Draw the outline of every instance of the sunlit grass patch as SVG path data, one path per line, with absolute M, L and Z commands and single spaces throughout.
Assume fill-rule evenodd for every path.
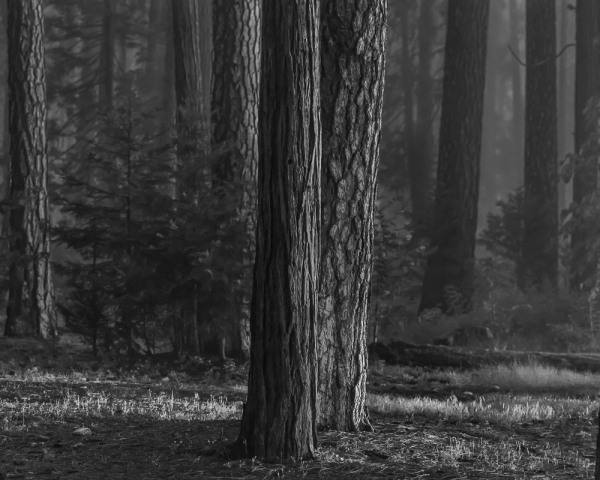
M 224 397 L 212 397 L 207 400 L 201 400 L 198 394 L 191 398 L 181 398 L 171 394 L 163 392 L 155 394 L 149 391 L 145 395 L 134 398 L 121 398 L 101 393 L 84 396 L 69 394 L 57 400 L 45 402 L 39 400 L 39 395 L 32 395 L 28 397 L 18 398 L 13 401 L 0 401 L 0 407 L 5 412 L 4 423 L 17 422 L 21 419 L 33 417 L 60 420 L 70 417 L 77 416 L 99 418 L 120 416 L 124 417 L 134 415 L 147 417 L 159 420 L 180 420 L 189 421 L 196 420 L 203 421 L 240 419 L 240 402 L 230 402 Z
M 502 365 L 485 367 L 469 372 L 448 372 L 448 377 L 451 382 L 459 385 L 464 384 L 496 385 L 504 389 L 540 389 L 544 388 L 574 390 L 590 389 L 600 391 L 600 374 L 584 373 L 532 363 L 533 364 L 521 365 L 517 364 L 508 366 Z
M 368 394 L 367 400 L 369 408 L 378 413 L 400 415 L 419 415 L 459 420 L 475 420 L 507 424 L 537 420 L 556 420 L 582 416 L 591 417 L 598 410 L 598 402 L 587 399 L 560 399 L 554 398 L 542 399 L 526 396 L 491 395 L 485 399 L 481 397 L 477 400 L 469 402 L 462 402 L 453 396 L 444 400 L 440 400 L 423 397 L 410 398 L 397 396 Z

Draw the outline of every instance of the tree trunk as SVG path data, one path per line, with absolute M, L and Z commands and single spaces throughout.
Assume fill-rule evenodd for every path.
M 176 186 L 175 196 L 188 199 L 197 205 L 200 191 L 209 179 L 210 163 L 210 97 L 212 34 L 212 0 L 173 0 L 172 5 L 175 72 L 175 88 L 177 111 L 176 119 L 177 123 L 178 141 L 177 151 L 178 163 L 177 169 L 189 172 L 189 175 L 181 176 L 181 183 Z M 197 285 L 193 284 L 189 286 L 191 294 L 181 311 L 184 316 L 181 323 L 176 323 L 176 328 L 183 328 L 185 331 L 175 336 L 183 342 L 183 347 L 193 353 L 197 353 L 197 342 L 192 333 L 197 331 L 195 309 Z
M 412 213 L 413 222 L 417 228 L 421 228 L 429 223 L 432 169 L 434 152 L 433 151 L 434 141 L 432 127 L 434 116 L 434 81 L 431 70 L 432 62 L 432 46 L 435 35 L 436 27 L 434 21 L 434 0 L 421 0 L 418 30 L 418 64 L 416 90 L 416 97 L 417 109 L 413 137 L 413 143 L 408 160 L 409 166 Z
M 526 59 L 527 63 L 525 121 L 524 232 L 522 247 L 522 256 L 518 278 L 519 287 L 523 290 L 533 286 L 539 289 L 546 285 L 556 288 L 558 267 L 557 141 L 556 52 L 555 4 L 546 0 L 526 0 L 526 30 L 527 34 Z
M 599 93 L 599 86 L 600 76 L 598 71 L 599 65 L 597 42 L 599 31 L 598 17 L 599 9 L 596 0 L 578 0 L 576 8 L 576 65 L 575 88 L 575 152 L 588 160 L 576 163 L 573 179 L 573 203 L 579 204 L 597 189 L 597 160 L 589 161 L 590 152 L 586 151 L 585 144 L 595 127 L 587 122 L 585 112 L 587 104 L 591 98 Z M 575 228 L 571 237 L 571 246 L 573 254 L 571 265 L 571 287 L 575 290 L 583 290 L 587 282 L 593 281 L 596 263 L 594 259 L 585 259 L 590 256 L 587 250 L 590 233 L 581 228 Z M 593 285 L 587 285 L 588 290 Z
M 316 380 L 317 376 L 316 329 L 318 301 L 319 222 L 321 151 L 320 91 L 320 0 L 265 0 L 263 4 L 261 70 L 261 107 L 259 115 L 259 141 L 260 157 L 258 186 L 257 247 L 251 315 L 251 355 L 247 403 L 244 409 L 238 445 L 244 445 L 241 454 L 250 457 L 258 456 L 273 461 L 293 458 L 297 460 L 314 458 L 316 443 Z
M 240 262 L 247 266 L 248 278 L 251 272 L 250 266 L 254 259 L 254 236 L 256 225 L 256 189 L 258 158 L 258 109 L 260 54 L 260 0 L 215 0 L 213 8 L 214 55 L 213 72 L 214 77 L 212 105 L 213 117 L 213 141 L 216 145 L 225 144 L 227 148 L 226 152 L 216 160 L 214 171 L 220 181 L 241 185 L 239 203 L 240 213 L 246 224 L 247 238 L 246 253 L 240 252 Z M 250 329 L 246 295 L 239 294 L 240 307 L 237 312 L 238 318 L 234 326 L 233 338 L 234 350 L 237 355 L 248 360 L 250 351 Z M 250 283 L 252 279 L 246 278 L 244 283 Z
M 522 67 L 516 59 L 511 59 L 511 66 L 512 111 L 512 135 L 511 133 L 512 147 L 511 152 L 514 159 L 511 163 L 511 179 L 521 178 L 521 170 L 524 148 L 524 105 L 522 79 Z M 509 5 L 510 11 L 510 32 L 511 44 L 516 52 L 518 52 L 520 25 L 520 13 L 518 8 L 519 0 L 511 0 Z
M 321 243 L 318 340 L 319 348 L 319 397 L 318 422 L 320 426 L 346 431 L 372 429 L 365 406 L 367 357 L 366 348 L 373 254 L 374 216 L 381 130 L 381 112 L 383 96 L 386 0 L 355 0 L 342 3 L 331 0 L 322 2 L 322 70 L 321 81 L 323 138 L 321 222 L 322 226 Z
M 9 216 L 9 241 L 11 257 L 9 269 L 9 298 L 5 331 L 7 336 L 16 334 L 19 323 L 26 322 L 32 326 L 33 333 L 44 338 L 55 336 L 56 328 L 52 280 L 49 261 L 50 245 L 50 222 L 47 187 L 48 165 L 46 131 L 46 112 L 43 13 L 42 0 L 32 0 L 27 2 L 9 1 L 8 6 L 9 122 L 11 169 L 9 201 L 11 205 Z
M 115 50 L 114 41 L 115 37 L 114 14 L 114 7 L 113 0 L 104 0 L 104 13 L 102 32 L 102 41 L 100 53 L 100 69 L 101 79 L 99 100 L 100 98 L 100 108 L 110 110 L 113 105 L 114 79 L 114 62 Z
M 476 236 L 483 106 L 484 96 L 486 48 L 489 5 L 489 0 L 449 0 L 443 88 L 442 109 L 435 210 L 435 229 L 431 243 L 437 250 L 428 258 L 419 311 L 429 308 L 440 307 L 447 313 L 451 314 L 469 311 L 472 305 L 475 242 Z

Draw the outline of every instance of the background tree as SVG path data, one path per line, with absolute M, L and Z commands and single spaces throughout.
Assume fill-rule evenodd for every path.
M 256 183 L 258 159 L 258 109 L 260 53 L 260 4 L 258 0 L 214 0 L 213 11 L 213 33 L 214 38 L 212 108 L 213 142 L 217 145 L 224 145 L 224 153 L 215 159 L 214 172 L 220 185 L 237 188 L 238 204 L 247 225 L 247 244 L 244 252 L 240 252 L 240 261 L 249 267 L 253 261 L 256 220 Z M 239 309 L 232 336 L 235 351 L 244 358 L 249 358 L 249 318 L 245 295 L 241 294 L 238 300 Z
M 48 166 L 46 131 L 46 110 L 44 50 L 43 8 L 41 0 L 26 2 L 9 1 L 7 5 L 8 21 L 8 65 L 10 154 L 9 233 L 10 240 L 9 293 L 5 331 L 6 336 L 16 335 L 20 322 L 30 328 L 35 334 L 48 338 L 54 335 L 56 327 L 52 281 L 49 262 L 50 248 L 50 223 L 47 186 Z
M 247 402 L 244 409 L 238 443 L 249 457 L 259 456 L 270 460 L 294 458 L 298 460 L 312 458 L 316 444 L 316 335 L 318 282 L 321 146 L 320 97 L 320 1 L 316 0 L 263 1 L 261 69 L 261 108 L 259 116 L 259 156 L 257 249 L 251 312 L 251 355 Z
M 367 355 L 366 338 L 373 262 L 374 208 L 376 197 L 376 177 L 378 168 L 383 90 L 386 2 L 359 0 L 343 3 L 328 0 L 322 3 L 322 77 L 321 81 L 323 138 L 321 225 L 322 225 L 318 331 L 319 353 L 319 398 L 318 421 L 320 425 L 340 430 L 355 431 L 371 427 L 365 408 Z
M 210 58 L 212 47 L 212 1 L 176 0 L 172 4 L 175 74 L 175 86 L 177 113 L 178 146 L 177 151 L 178 162 L 177 169 L 188 174 L 181 176 L 176 187 L 176 195 L 194 199 L 197 205 L 201 184 L 210 182 L 210 148 L 211 144 L 210 105 L 210 83 L 211 79 Z M 198 318 L 198 285 L 196 279 L 191 279 L 187 286 L 189 302 L 183 308 L 180 324 L 175 325 L 181 343 L 180 350 L 187 349 L 197 353 L 199 349 Z
M 469 2 L 458 0 L 450 0 L 448 4 L 448 16 L 439 153 L 435 208 L 435 229 L 431 243 L 437 250 L 428 258 L 419 310 L 440 307 L 447 313 L 457 313 L 469 310 L 472 303 L 474 262 L 478 196 L 486 49 L 489 1 L 476 0 Z
M 553 3 L 542 0 L 526 0 L 526 28 L 527 34 L 526 57 L 527 68 L 526 79 L 525 136 L 524 215 L 524 226 L 521 261 L 518 282 L 521 289 L 533 286 L 540 288 L 545 284 L 557 286 L 558 253 L 557 146 L 556 53 L 556 28 L 555 7 Z
M 575 152 L 579 159 L 574 165 L 573 188 L 573 202 L 579 205 L 597 189 L 597 160 L 589 161 L 587 158 L 591 152 L 586 152 L 585 145 L 595 126 L 591 123 L 586 115 L 586 108 L 591 98 L 600 92 L 599 51 L 597 45 L 600 32 L 598 16 L 600 12 L 596 1 L 590 0 L 578 0 L 576 7 L 576 63 L 575 86 Z M 571 237 L 571 247 L 573 256 L 571 262 L 571 286 L 576 290 L 582 289 L 587 281 L 589 285 L 595 270 L 596 262 L 586 254 L 589 248 L 586 237 L 594 233 L 587 231 L 580 225 L 574 228 Z

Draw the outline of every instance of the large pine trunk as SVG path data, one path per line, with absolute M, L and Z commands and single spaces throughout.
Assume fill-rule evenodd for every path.
M 54 336 L 56 328 L 52 280 L 49 261 L 50 245 L 50 223 L 47 186 L 48 170 L 46 127 L 46 87 L 44 58 L 43 1 L 31 0 L 26 2 L 14 1 L 8 2 L 9 133 L 10 137 L 10 185 L 9 200 L 11 207 L 9 215 L 9 241 L 11 257 L 9 269 L 9 297 L 5 330 L 7 336 L 16 334 L 21 322 L 35 334 L 45 338 Z
M 600 80 L 597 37 L 600 33 L 598 18 L 599 10 L 596 0 L 578 0 L 576 8 L 576 65 L 575 88 L 575 152 L 581 155 L 585 158 L 590 156 L 590 152 L 585 147 L 585 143 L 595 126 L 586 121 L 585 109 L 592 96 L 599 94 Z M 587 250 L 590 232 L 580 227 L 573 230 L 571 238 L 571 246 L 573 253 L 571 273 L 571 287 L 575 290 L 588 289 L 592 287 L 596 264 L 596 260 L 589 257 Z M 588 161 L 575 164 L 573 180 L 573 202 L 578 205 L 587 197 L 593 193 L 597 187 L 597 161 L 590 162 L 588 157 Z
M 448 17 L 444 71 L 442 107 L 434 219 L 435 227 L 432 237 L 432 243 L 436 250 L 428 259 L 419 310 L 438 307 L 450 314 L 468 311 L 472 306 L 475 243 L 476 237 L 477 215 L 485 75 L 485 69 L 489 0 L 450 0 L 448 4 Z
M 321 145 L 320 92 L 320 0 L 264 0 L 263 5 L 261 69 L 261 107 L 259 115 L 259 141 L 260 157 L 258 187 L 257 245 L 251 313 L 251 355 L 247 403 L 244 409 L 238 444 L 244 445 L 242 455 L 257 456 L 272 461 L 292 458 L 299 460 L 313 458 L 316 445 L 316 378 L 317 374 L 316 335 L 318 283 Z
M 524 289 L 532 287 L 541 288 L 545 285 L 555 287 L 557 283 L 558 263 L 558 237 L 557 127 L 556 61 L 556 28 L 554 3 L 546 0 L 526 0 L 526 31 L 527 35 L 526 56 L 525 156 L 524 195 L 524 232 L 522 244 L 522 255 L 518 277 L 519 288 Z
M 215 0 L 213 8 L 214 49 L 212 102 L 213 140 L 216 146 L 225 145 L 225 151 L 215 162 L 214 171 L 218 181 L 241 186 L 238 202 L 241 214 L 246 224 L 247 240 L 244 250 L 239 252 L 239 261 L 248 266 L 248 278 L 251 273 L 250 266 L 254 259 L 254 236 L 256 225 L 256 189 L 258 158 L 258 109 L 260 54 L 260 0 Z M 238 300 L 237 319 L 233 327 L 232 341 L 234 354 L 245 359 L 249 358 L 250 343 L 249 313 L 247 296 L 240 292 Z
M 318 335 L 319 351 L 319 397 L 318 420 L 320 426 L 347 431 L 371 429 L 365 405 L 366 370 L 367 366 L 366 339 L 370 297 L 373 255 L 374 215 L 381 129 L 381 114 L 383 94 L 386 8 L 386 0 L 357 0 L 340 3 L 334 0 L 327 0 L 322 3 L 322 75 L 321 82 L 323 139 L 321 223 L 322 221 Z

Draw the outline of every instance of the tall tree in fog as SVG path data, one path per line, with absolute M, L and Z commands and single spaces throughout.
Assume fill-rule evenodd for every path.
M 432 243 L 436 251 L 428 258 L 419 310 L 440 307 L 447 313 L 459 313 L 471 309 L 473 289 L 474 255 L 476 235 L 483 106 L 485 78 L 486 45 L 489 9 L 489 0 L 449 0 L 444 72 L 440 140 Z
M 9 272 L 9 296 L 5 329 L 5 335 L 9 336 L 17 333 L 18 324 L 22 322 L 32 327 L 33 333 L 49 339 L 56 329 L 52 280 L 49 262 L 50 240 L 50 223 L 47 186 L 48 166 L 46 131 L 46 90 L 44 55 L 43 4 L 42 0 L 32 0 L 24 2 L 14 0 L 7 3 L 8 29 L 8 66 L 10 155 L 9 230 L 10 259 Z
M 175 75 L 175 89 L 177 113 L 176 117 L 178 137 L 177 155 L 178 159 L 178 170 L 185 173 L 178 176 L 178 183 L 175 187 L 178 196 L 184 197 L 197 203 L 200 187 L 209 180 L 209 159 L 211 140 L 210 99 L 212 33 L 212 0 L 173 0 L 172 9 Z M 176 350 L 199 351 L 198 310 L 198 284 L 192 279 L 188 284 L 188 299 L 182 310 L 181 322 L 174 325 Z
M 435 0 L 420 0 L 419 9 L 418 35 L 417 39 L 418 49 L 418 66 L 414 82 L 406 82 L 411 84 L 416 83 L 416 120 L 412 129 L 412 134 L 406 139 L 409 143 L 408 152 L 409 172 L 412 212 L 413 221 L 418 227 L 427 223 L 430 212 L 430 202 L 432 171 L 434 151 L 434 140 L 432 128 L 434 114 L 435 82 L 432 75 L 433 43 L 437 28 L 434 21 L 434 8 Z M 403 49 L 406 48 L 408 54 L 408 41 L 405 48 L 404 30 L 403 33 Z M 403 74 L 408 76 L 411 72 L 404 69 Z
M 214 47 L 212 105 L 213 140 L 217 145 L 225 143 L 225 151 L 215 162 L 214 171 L 219 181 L 232 185 L 241 184 L 239 203 L 242 214 L 246 219 L 248 239 L 253 241 L 256 223 L 255 215 L 256 207 L 256 189 L 258 158 L 258 111 L 260 48 L 259 36 L 260 30 L 260 0 L 214 0 L 213 11 L 213 29 Z M 249 318 L 244 310 L 239 310 L 232 337 L 235 350 L 244 357 L 249 356 Z M 254 259 L 250 257 L 253 249 L 249 243 L 241 254 L 240 261 L 249 265 Z M 240 299 L 240 305 L 244 304 L 244 299 Z
M 242 417 L 238 455 L 265 458 L 270 461 L 293 458 L 297 460 L 313 458 L 316 445 L 316 375 L 317 369 L 316 329 L 318 301 L 319 222 L 321 154 L 320 89 L 320 0 L 287 0 L 283 2 L 273 0 L 263 2 L 261 69 L 261 106 L 259 116 L 259 144 L 260 154 L 258 192 L 257 245 L 251 313 L 251 355 L 247 401 Z
M 322 138 L 323 152 L 322 171 L 321 250 L 318 339 L 319 345 L 319 397 L 318 424 L 334 429 L 352 431 L 372 428 L 365 409 L 367 356 L 366 340 L 373 258 L 373 235 L 379 151 L 383 89 L 386 9 L 386 0 L 358 0 L 343 2 L 324 0 L 322 4 L 322 75 L 321 82 L 322 104 Z
M 575 152 L 585 158 L 590 155 L 584 151 L 585 143 L 594 127 L 587 122 L 585 113 L 586 105 L 593 96 L 600 93 L 599 53 L 597 44 L 600 33 L 598 17 L 599 9 L 596 0 L 578 0 L 576 6 L 576 63 L 575 86 Z M 573 254 L 571 274 L 571 287 L 577 290 L 584 286 L 584 282 L 592 277 L 597 263 L 586 259 L 587 233 L 576 226 L 572 233 L 571 244 Z M 584 199 L 593 193 L 597 186 L 597 163 L 593 161 L 576 162 L 573 180 L 573 202 L 580 205 Z
M 521 260 L 517 274 L 520 288 L 527 288 L 533 286 L 540 288 L 545 284 L 555 286 L 557 281 L 558 251 L 557 144 L 556 42 L 555 4 L 546 0 L 526 0 L 526 90 L 525 121 L 524 221 L 524 229 Z

